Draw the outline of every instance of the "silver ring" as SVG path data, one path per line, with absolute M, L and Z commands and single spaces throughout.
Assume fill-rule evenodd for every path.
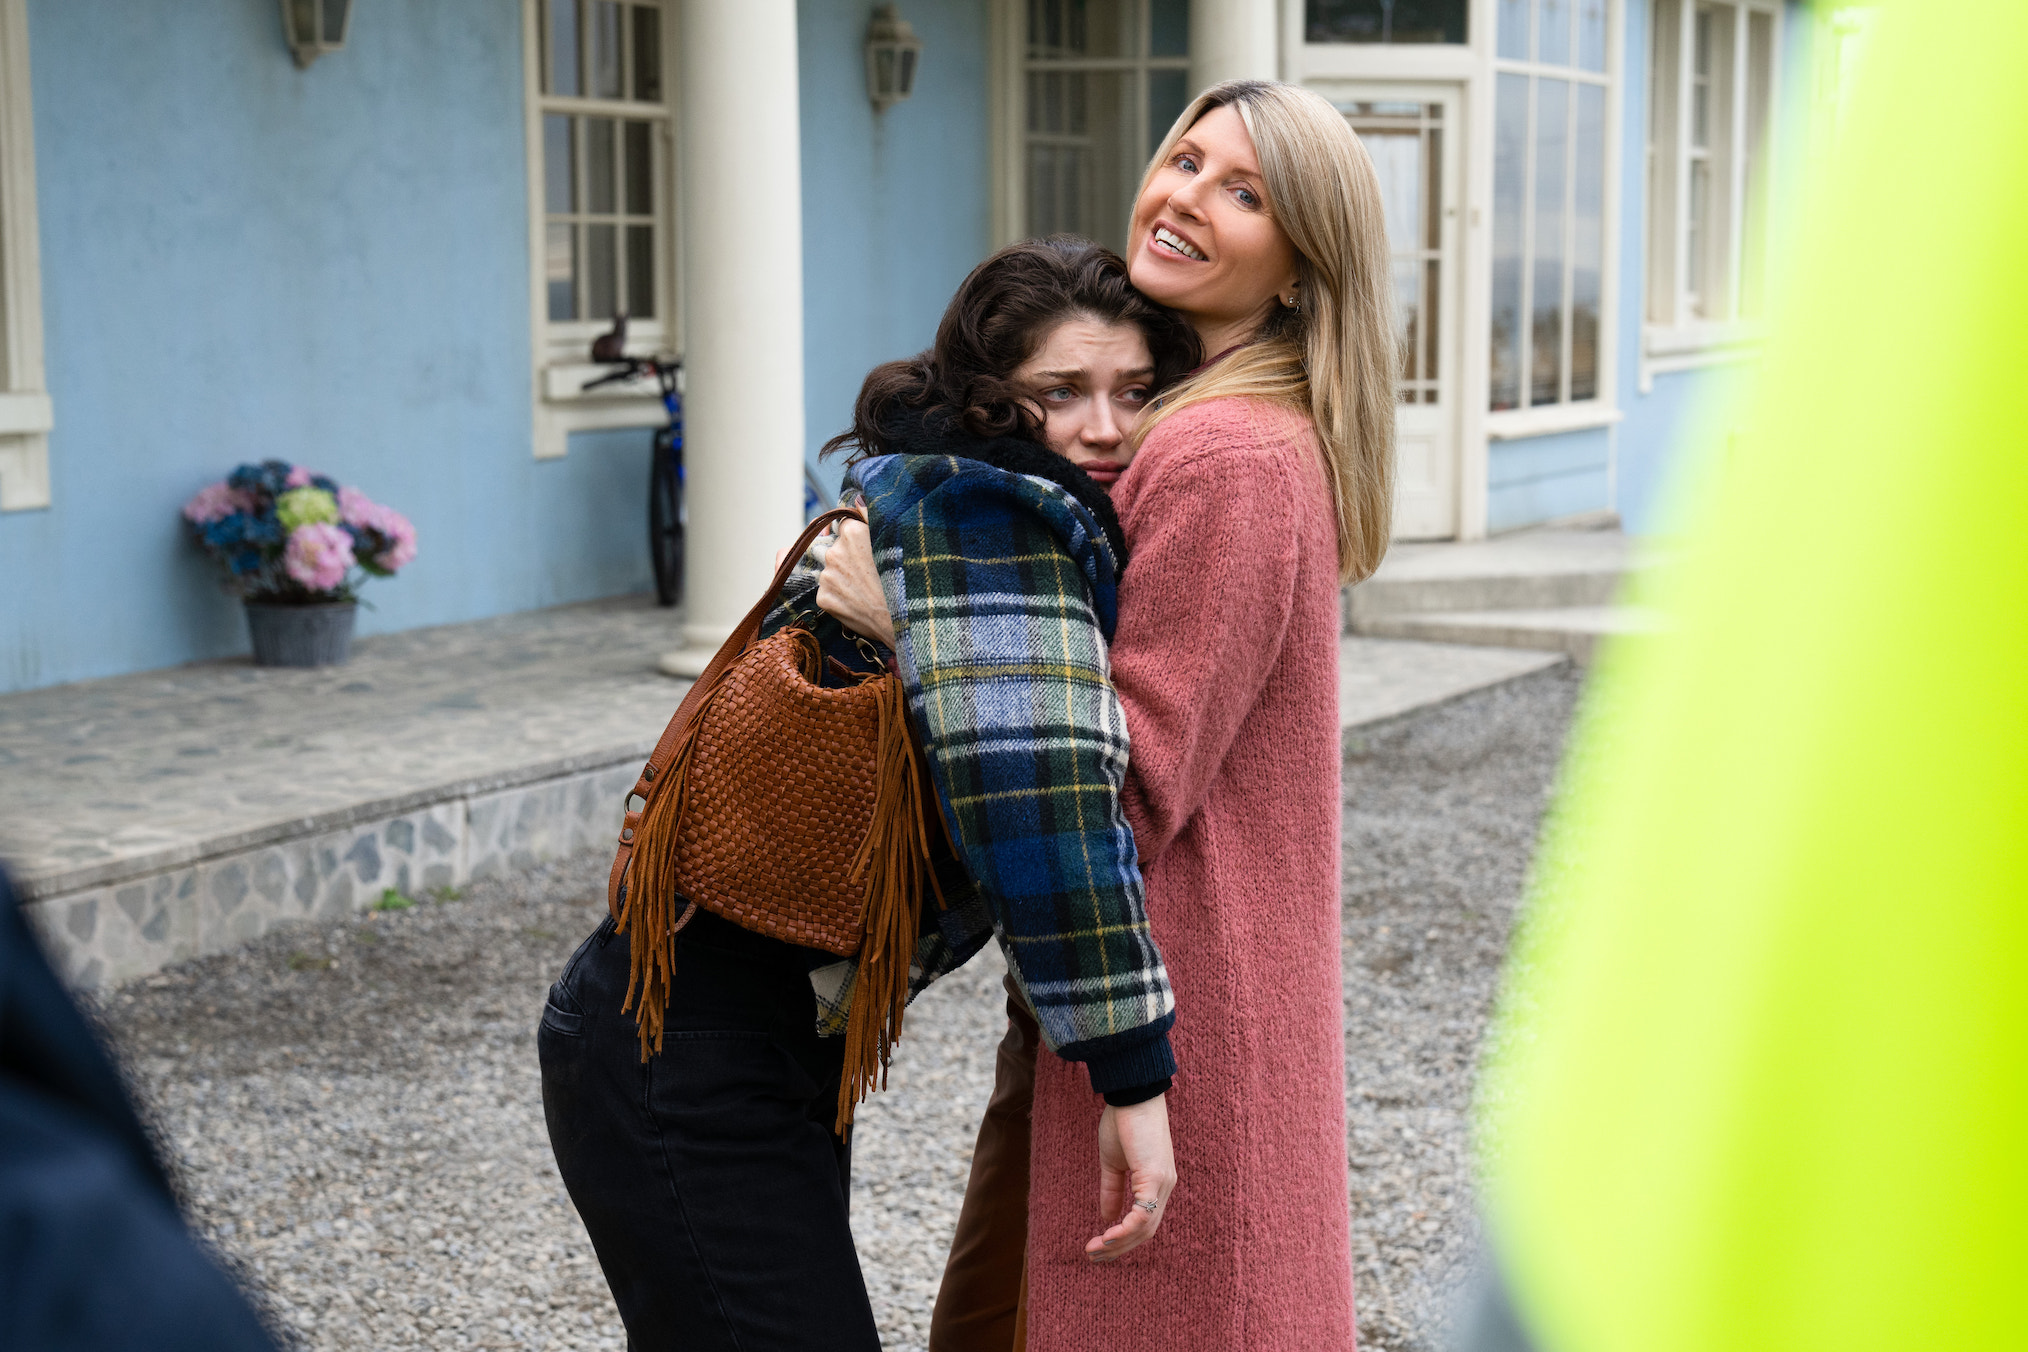
M 1154 1200 L 1149 1200 L 1135 1199 L 1133 1205 L 1152 1214 L 1157 1211 L 1159 1207 L 1159 1203 Z

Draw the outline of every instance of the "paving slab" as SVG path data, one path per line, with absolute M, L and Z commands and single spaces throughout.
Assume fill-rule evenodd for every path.
M 1566 656 L 1556 652 L 1355 636 L 1341 638 L 1339 679 L 1341 731 L 1387 720 L 1562 663 Z

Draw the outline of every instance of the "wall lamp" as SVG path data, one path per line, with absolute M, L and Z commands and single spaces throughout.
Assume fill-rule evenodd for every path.
M 894 3 L 884 3 L 876 6 L 868 28 L 865 49 L 868 91 L 875 110 L 880 111 L 911 96 L 923 43 L 916 37 L 910 24 L 901 18 Z
M 341 50 L 345 44 L 353 0 L 280 0 L 285 36 L 298 68 L 308 68 L 320 55 Z

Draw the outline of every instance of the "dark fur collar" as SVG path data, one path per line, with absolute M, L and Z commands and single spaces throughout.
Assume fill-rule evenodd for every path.
M 1061 487 L 1089 511 L 1100 527 L 1114 555 L 1118 571 L 1124 572 L 1128 557 L 1122 528 L 1107 491 L 1075 464 L 1034 441 L 1014 436 L 982 438 L 965 431 L 946 410 L 922 411 L 904 408 L 897 410 L 881 429 L 889 448 L 897 454 L 944 455 L 972 459 L 1007 472 L 1045 479 Z

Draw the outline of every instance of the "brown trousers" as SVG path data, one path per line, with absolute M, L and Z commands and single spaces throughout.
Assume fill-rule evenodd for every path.
M 1009 1027 L 997 1053 L 995 1086 L 980 1127 L 964 1200 L 932 1318 L 927 1352 L 1024 1352 L 1026 1340 L 1026 1250 L 1032 1108 L 1039 1027 L 1010 975 L 1006 980 Z

